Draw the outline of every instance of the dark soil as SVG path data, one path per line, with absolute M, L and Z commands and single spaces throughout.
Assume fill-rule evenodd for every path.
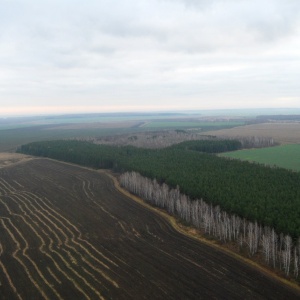
M 104 174 L 82 168 L 44 159 L 36 159 L 25 163 L 0 169 L 0 299 L 155 299 L 300 299 L 298 292 L 263 274 L 254 268 L 224 253 L 197 241 L 176 231 L 167 220 L 137 203 L 116 190 L 111 179 Z

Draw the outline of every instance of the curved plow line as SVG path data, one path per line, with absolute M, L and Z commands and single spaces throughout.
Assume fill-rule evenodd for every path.
M 5 180 L 2 178 L 1 180 L 0 178 L 0 182 L 1 186 L 4 186 L 2 187 L 10 192 L 16 192 L 16 189 Z
M 94 200 L 93 199 L 93 203 L 97 206 L 104 212 L 108 215 L 113 219 L 118 222 L 119 222 L 119 219 L 117 218 L 108 211 L 102 206 L 97 202 Z
M 84 192 L 88 200 L 89 198 L 90 200 L 90 197 L 87 193 L 85 187 L 85 181 L 82 181 L 82 189 Z
M 70 278 L 59 266 L 52 256 L 50 254 L 43 250 L 43 245 L 44 247 L 45 243 L 43 239 L 37 232 L 33 227 L 33 226 L 26 221 L 25 220 L 26 225 L 27 223 L 33 231 L 40 239 L 42 243 L 40 247 L 39 248 L 41 252 L 51 259 L 54 264 L 59 271 L 71 282 L 74 284 L 75 288 L 81 292 L 88 300 L 89 298 L 85 293 L 74 280 L 74 279 Z M 70 269 L 68 262 L 66 262 L 60 254 L 52 248 L 53 242 L 52 240 L 47 233 L 43 230 L 41 231 L 47 236 L 50 241 L 49 249 L 52 253 L 56 253 L 60 258 L 63 262 L 63 263 L 67 265 L 68 269 L 69 269 L 74 272 L 74 271 L 71 267 Z M 22 203 L 30 213 L 31 214 L 35 217 L 45 226 L 52 232 L 54 233 L 52 229 L 46 224 L 36 215 L 33 214 L 26 204 L 26 203 L 22 202 Z M 40 228 L 39 224 L 33 221 L 27 213 L 21 207 L 21 209 L 28 218 L 39 228 Z M 25 198 L 25 200 L 29 200 L 27 199 Z
M 96 267 L 87 259 L 79 254 L 80 257 L 82 262 L 86 263 L 85 264 L 96 272 L 98 273 L 109 282 L 113 284 L 115 287 L 119 288 L 118 284 L 107 275 L 100 269 Z M 92 273 L 90 273 L 87 269 L 82 266 L 81 265 L 82 270 L 92 277 L 94 280 L 101 284 L 102 283 L 98 281 Z M 63 251 L 65 251 L 71 260 L 71 261 L 77 265 L 78 265 L 77 261 L 76 260 L 70 253 L 70 252 L 63 249 Z M 76 244 L 83 249 L 84 249 L 82 246 L 74 241 L 72 241 Z M 104 264 L 100 262 L 103 266 Z M 88 252 L 87 252 L 88 254 L 90 253 Z
M 18 293 L 16 288 L 11 279 L 11 278 L 8 273 L 7 270 L 1 260 L 0 262 L 0 266 L 2 269 L 3 273 L 4 273 L 9 284 L 11 288 L 14 292 L 16 295 L 18 299 L 22 300 L 22 298 L 19 293 Z
M 51 216 L 52 215 L 42 207 L 37 202 L 35 199 L 31 199 L 42 209 L 40 210 L 36 208 L 31 201 L 23 196 L 22 196 L 26 202 L 27 201 L 28 201 L 30 206 L 32 207 L 35 212 L 39 214 L 45 219 L 53 226 L 52 228 L 46 223 L 36 214 L 31 211 L 28 207 L 26 203 L 23 202 L 23 206 L 24 204 L 31 215 L 32 214 L 35 218 L 37 218 L 41 224 L 45 226 L 48 230 L 50 232 L 54 234 L 58 240 L 58 243 L 59 247 L 63 245 L 65 245 L 73 250 L 74 250 L 74 252 L 78 254 L 78 253 L 77 249 L 70 245 L 69 246 L 69 241 L 70 239 L 61 228 L 58 227 L 51 219 L 41 212 L 41 210 L 46 213 Z M 77 263 L 76 259 L 70 254 L 70 252 L 63 249 L 63 251 L 65 251 L 69 257 L 72 263 Z M 64 238 L 65 239 L 65 243 L 64 244 L 53 229 L 53 227 L 58 231 L 59 231 Z M 49 239 L 49 234 L 48 234 L 43 231 Z M 66 228 L 64 224 L 62 225 Z M 52 241 L 51 246 L 53 243 Z M 38 224 L 37 225 L 39 228 Z
M 58 240 L 58 243 L 59 247 L 65 245 L 73 250 L 74 250 L 74 252 L 78 254 L 78 253 L 77 249 L 71 246 L 69 246 L 69 238 L 64 232 L 61 228 L 60 228 L 54 223 L 31 203 L 30 201 L 29 205 L 33 207 L 33 209 L 37 214 L 34 213 L 28 208 L 27 204 L 23 202 L 23 203 L 31 214 L 36 218 L 38 219 L 40 223 L 48 229 L 48 231 L 54 234 Z M 41 217 L 43 218 L 45 219 L 63 235 L 65 239 L 65 243 L 62 242 L 56 233 L 53 229 L 41 219 Z M 64 249 L 61 249 L 65 252 L 66 252 L 70 260 L 73 264 L 77 264 L 77 263 L 76 259 L 72 256 L 70 252 Z M 47 234 L 43 229 L 43 233 L 52 241 L 53 240 L 49 238 L 49 234 Z M 29 201 L 29 200 L 24 197 L 23 197 L 25 201 Z M 52 249 L 53 242 L 51 242 L 51 247 Z M 37 215 L 38 213 L 42 216 L 40 217 Z M 35 224 L 39 227 L 40 227 L 37 223 Z
M 61 269 L 57 261 L 47 252 L 43 249 L 45 245 L 45 243 L 43 239 L 37 232 L 32 225 L 26 222 L 30 227 L 36 234 L 40 239 L 42 242 L 42 244 L 39 250 L 52 261 L 57 270 L 74 285 L 75 288 L 85 296 L 85 298 L 89 299 L 89 298 L 85 293 L 73 279 L 66 273 Z M 46 237 L 50 240 L 49 249 L 50 252 L 53 253 L 57 254 L 58 257 L 64 262 L 59 253 L 52 248 L 53 242 L 53 241 L 44 230 L 41 230 Z M 54 277 L 61 285 L 61 283 L 54 274 L 53 272 L 49 272 L 53 278 Z M 38 224 L 35 222 L 34 222 L 37 227 L 40 228 Z M 30 218 L 28 215 L 26 216 L 29 218 Z
M 22 219 L 25 224 L 34 232 L 39 239 L 41 243 L 41 246 L 38 248 L 42 251 L 40 252 L 44 252 L 42 250 L 43 248 L 46 244 L 44 240 L 33 227 L 30 223 L 26 221 L 25 217 L 29 218 L 33 223 L 35 223 L 28 215 L 18 202 L 15 199 L 11 198 L 11 200 L 17 204 L 23 214 L 23 215 L 18 214 L 10 212 L 9 210 L 10 215 L 15 216 L 16 216 Z M 52 241 L 52 239 L 50 239 L 50 244 Z
M 74 286 L 79 292 L 81 292 L 86 299 L 90 299 L 90 298 L 83 290 L 78 284 L 75 280 L 75 279 L 70 277 L 67 273 L 63 271 L 53 257 L 47 253 L 46 254 L 53 262 L 58 271 L 60 271 Z M 60 253 L 52 249 L 49 249 L 53 252 L 51 253 L 55 253 L 65 265 L 70 271 L 76 275 L 78 275 L 76 271 L 71 267 L 70 266 L 68 262 L 64 260 L 64 259 Z
M 4 179 L 3 178 L 1 179 L 3 183 L 7 186 L 8 186 L 8 187 L 12 192 L 16 192 L 17 191 L 16 188 L 15 188 L 8 182 Z
M 33 284 L 34 286 L 45 299 L 49 299 L 48 298 L 44 292 L 33 278 L 30 273 L 25 264 L 17 255 L 17 253 L 21 250 L 20 245 L 20 244 L 16 239 L 12 232 L 9 230 L 4 221 L 1 217 L 0 219 L 2 225 L 8 233 L 16 245 L 17 247 L 18 248 L 14 251 L 12 256 L 21 264 L 24 269 L 29 279 Z M 10 221 L 10 219 L 6 218 L 8 221 Z
M 78 274 L 78 275 L 87 286 L 99 297 L 99 299 L 105 300 L 105 299 L 96 288 L 91 285 L 86 279 Z
M 20 244 L 16 239 L 12 233 L 8 228 L 5 223 L 4 220 L 10 220 L 9 218 L 1 217 L 0 216 L 0 220 L 4 229 L 5 229 L 15 244 L 16 245 L 16 249 L 13 253 L 13 257 L 14 256 L 21 250 Z
M 86 299 L 89 299 L 88 295 L 83 291 L 74 279 L 69 276 L 68 275 L 68 274 L 61 269 L 57 261 L 47 252 L 43 249 L 45 243 L 41 242 L 43 243 L 39 249 L 41 252 L 51 260 L 58 271 L 73 284 L 76 289 L 83 294 Z M 53 241 L 49 236 L 44 230 L 41 230 L 46 237 L 50 240 L 49 249 L 50 253 L 55 253 L 59 258 L 67 267 L 69 269 L 72 271 L 74 270 L 70 268 L 68 264 L 57 251 L 52 248 L 53 242 Z M 31 224 L 28 224 L 31 228 L 42 241 L 44 241 L 42 237 L 36 231 Z M 41 227 L 35 222 L 33 223 L 39 228 Z M 54 277 L 55 276 L 53 272 L 51 273 L 52 277 Z M 28 215 L 26 217 L 30 218 Z M 48 227 L 46 224 L 44 225 Z
M 32 260 L 30 256 L 26 253 L 29 248 L 28 242 L 27 241 L 19 230 L 12 222 L 9 218 L 8 220 L 11 225 L 18 234 L 25 244 L 25 246 L 22 251 L 23 256 L 27 258 L 30 263 L 34 266 L 34 268 L 40 277 L 43 281 L 54 293 L 58 298 L 58 299 L 62 299 L 61 295 L 58 293 L 48 281 L 45 277 L 42 272 L 34 261 L 35 260 Z
M 36 227 L 40 229 L 49 240 L 49 244 L 48 248 L 51 249 L 52 249 L 53 241 L 45 231 L 41 228 L 37 222 L 33 220 L 21 206 L 15 199 L 10 199 L 13 201 L 18 205 L 23 215 L 14 214 L 12 215 L 16 215 L 23 219 L 23 222 L 27 224 L 36 235 L 39 239 L 41 243 L 41 245 L 39 248 L 41 252 L 45 254 L 44 250 L 43 250 L 46 245 L 45 241 L 44 240 L 34 228 L 33 225 L 25 220 L 25 217 L 29 219 Z M 30 214 L 32 214 L 30 210 L 29 209 L 25 203 L 21 203 L 28 209 L 26 210 L 29 210 Z M 44 225 L 48 228 L 48 227 L 45 223 Z M 50 227 L 49 230 L 51 230 Z M 34 217 L 36 217 L 35 215 Z
M 37 201 L 36 199 L 32 199 L 34 202 L 40 209 L 34 206 L 32 202 L 29 202 L 29 204 L 33 209 L 36 213 L 37 213 L 49 223 L 53 226 L 51 229 L 44 221 L 42 221 L 40 217 L 35 214 L 33 214 L 43 225 L 47 227 L 50 232 L 54 233 L 56 232 L 52 229 L 55 228 L 64 238 L 64 244 L 61 240 L 61 245 L 65 245 L 69 248 L 73 250 L 75 253 L 80 255 L 76 248 L 74 246 L 70 245 L 70 240 L 73 240 L 75 236 L 74 235 L 72 231 L 67 227 L 59 220 L 48 211 L 41 206 Z M 76 259 L 71 255 L 69 251 L 63 250 L 68 254 L 73 264 Z M 58 221 L 62 227 L 61 229 L 55 222 L 50 219 L 51 216 L 53 219 Z M 68 236 L 65 231 L 67 231 L 70 233 L 71 237 Z M 25 200 L 29 201 L 28 199 Z
M 60 220 L 46 210 L 34 199 L 31 200 L 35 201 L 37 205 L 54 219 L 62 225 L 65 229 L 69 231 L 72 237 L 71 236 L 71 241 L 76 245 L 85 251 L 89 256 L 91 260 L 91 258 L 108 269 L 110 269 L 109 267 L 97 258 L 92 254 L 91 254 L 89 250 L 75 240 L 75 236 L 73 232 Z M 86 259 L 82 256 L 79 253 L 79 255 L 84 262 L 91 268 L 95 271 L 97 272 L 107 280 L 112 283 L 115 287 L 119 288 L 119 285 L 107 275 L 102 271 L 98 268 L 97 268 Z M 71 226 L 81 235 L 80 231 L 72 224 L 66 219 L 54 210 L 47 205 L 47 204 L 43 202 L 43 206 L 44 205 L 53 212 L 64 220 Z M 69 242 L 68 238 L 66 236 L 66 244 L 69 248 L 74 249 L 75 253 L 78 253 L 76 249 L 68 244 Z M 90 247 L 94 248 L 93 246 L 84 240 L 80 238 L 78 238 L 78 239 L 83 241 L 89 244 Z M 116 263 L 109 260 L 111 262 L 116 266 L 118 266 Z M 57 227 L 55 223 L 53 223 L 53 227 Z M 76 260 L 72 256 L 71 261 Z M 36 196 L 40 201 L 44 201 L 41 199 Z M 95 249 L 98 254 L 99 252 L 99 251 Z M 68 251 L 68 255 L 72 255 L 69 253 Z M 102 257 L 103 255 L 100 251 Z M 105 256 L 103 257 L 107 259 Z
M 62 283 L 56 276 L 48 266 L 47 269 L 49 273 L 58 284 L 62 284 Z
M 6 209 L 9 214 L 12 215 L 12 213 L 10 209 L 6 203 L 0 198 L 0 201 Z
M 97 206 L 104 212 L 108 215 L 118 223 L 125 234 L 128 234 L 128 232 L 120 220 L 113 215 L 97 202 L 94 200 L 91 201 Z
M 0 257 L 3 253 L 3 247 L 1 241 L 0 244 Z
M 62 251 L 64 251 L 67 255 L 72 264 L 77 265 L 78 265 L 77 259 L 71 254 L 71 252 L 65 249 L 62 249 Z M 65 246 L 74 250 L 75 254 L 78 254 L 79 256 L 79 252 L 76 250 L 78 249 L 76 249 L 70 245 L 69 244 L 69 239 L 68 241 L 66 239 L 65 243 Z
M 88 180 L 87 179 L 88 185 L 87 186 L 88 190 L 92 195 L 94 198 L 94 194 L 90 186 L 91 186 L 91 182 Z
M 90 198 L 91 201 L 104 212 L 108 215 L 118 223 L 125 234 L 127 234 L 128 233 L 126 229 L 123 225 L 121 221 L 113 215 L 97 202 L 93 199 Z
M 113 280 L 101 270 L 97 268 L 90 262 L 79 253 L 77 249 L 69 244 L 70 242 L 70 238 L 63 232 L 61 228 L 60 228 L 47 217 L 43 215 L 44 218 L 48 219 L 48 221 L 52 223 L 54 227 L 62 233 L 65 237 L 65 245 L 69 248 L 71 248 L 74 252 L 80 256 L 81 260 L 87 264 L 92 269 L 97 272 L 103 277 L 110 282 L 116 287 L 118 288 L 119 287 L 117 283 Z M 42 208 L 40 209 L 43 210 L 49 215 L 63 225 L 65 229 L 67 229 L 70 233 L 72 237 L 71 236 L 71 241 L 76 245 L 85 251 L 89 256 L 89 257 L 93 259 L 108 269 L 110 269 L 109 267 L 90 253 L 88 249 L 87 249 L 82 245 L 76 241 L 75 240 L 75 236 L 73 232 L 67 227 L 58 219 L 39 205 L 36 200 L 33 199 L 36 203 L 38 205 Z M 76 259 L 72 256 L 70 252 L 64 249 L 61 249 L 66 252 L 70 259 L 72 263 L 77 263 Z M 39 209 L 38 213 L 41 213 Z
M 74 225 L 68 220 L 44 202 L 44 201 L 48 202 L 52 207 L 52 203 L 49 200 L 45 198 L 44 200 L 31 193 L 30 194 L 40 201 L 43 205 L 47 207 L 48 210 L 44 209 L 40 204 L 38 204 L 40 208 L 48 213 L 53 219 L 61 224 L 70 233 L 72 237 L 71 238 L 72 242 L 79 246 L 80 247 L 91 257 L 95 260 L 102 265 L 104 265 L 107 269 L 111 269 L 110 268 L 100 261 L 90 253 L 90 251 L 84 247 L 75 240 L 76 238 L 81 241 L 85 243 L 91 248 L 98 254 L 112 264 L 118 267 L 116 263 L 112 261 L 102 253 L 96 249 L 87 241 L 81 238 L 81 233 L 78 228 Z M 75 235 L 73 231 L 66 226 L 63 222 L 64 220 L 77 234 L 77 238 Z M 53 214 L 52 215 L 49 211 L 53 212 Z M 57 217 L 54 216 L 55 213 Z
M 88 295 L 81 289 L 79 285 L 60 268 L 58 264 L 52 256 L 48 253 L 42 249 L 45 244 L 45 243 L 43 239 L 37 232 L 33 227 L 33 226 L 26 221 L 25 222 L 33 231 L 38 236 L 42 243 L 39 249 L 42 253 L 52 260 L 53 263 L 58 270 L 71 282 L 72 282 L 76 289 L 82 293 L 85 297 L 87 299 L 89 299 Z M 59 253 L 52 248 L 53 241 L 52 240 L 44 230 L 41 231 L 50 239 L 49 249 L 52 253 L 56 253 L 59 257 L 67 266 L 67 268 L 74 272 L 72 268 L 69 267 L 69 265 L 63 258 Z M 39 228 L 40 228 L 39 224 L 33 221 L 30 217 L 26 212 L 24 212 L 27 217 Z M 42 222 L 43 224 L 51 230 L 49 226 Z M 27 209 L 31 212 L 27 206 Z M 61 299 L 60 295 L 58 299 Z M 26 205 L 25 203 L 22 204 Z
M 83 267 L 81 268 L 89 275 L 91 276 L 89 277 L 92 277 L 94 281 L 95 281 L 102 286 L 105 287 L 103 284 L 103 282 L 99 281 L 95 276 L 86 269 Z
M 33 220 L 34 217 L 35 218 L 49 230 L 49 232 L 53 233 L 53 234 L 57 240 L 57 244 L 59 248 L 63 243 L 62 241 L 53 229 L 49 227 L 46 223 L 42 221 L 40 217 L 36 214 L 34 214 L 32 210 L 28 207 L 27 203 L 26 203 L 17 196 L 15 194 L 15 196 L 22 204 L 27 209 L 28 213 L 24 211 L 24 209 L 19 205 L 21 204 L 17 203 L 20 208 L 24 213 L 27 216 L 31 219 L 32 219 L 32 221 L 34 223 L 40 228 L 39 224 Z M 20 196 L 26 201 L 28 201 L 30 206 L 33 206 L 30 201 L 23 196 Z M 33 209 L 37 212 L 39 211 L 37 209 Z M 32 217 L 28 216 L 31 215 Z M 48 237 L 48 234 L 47 235 Z
M 76 184 L 72 184 L 72 193 L 74 196 L 74 197 L 78 198 L 76 196 L 77 192 L 76 189 L 77 185 Z
M 94 195 L 90 188 L 90 182 L 89 180 L 78 177 L 78 179 L 82 181 L 83 186 L 83 190 L 86 195 L 88 199 L 91 199 L 91 195 L 90 197 L 88 193 L 91 193 L 93 197 Z M 87 185 L 87 190 L 86 188 Z
M 98 273 L 104 278 L 112 284 L 117 288 L 119 288 L 119 285 L 112 279 L 101 270 L 98 268 L 97 268 L 90 263 L 86 258 L 82 257 L 82 260 L 88 265 L 95 271 Z
M 8 182 L 3 179 L 0 179 L 0 190 L 4 191 L 2 192 L 9 194 L 7 193 L 12 193 L 16 191 L 17 190 L 8 183 Z
M 77 255 L 81 257 L 83 261 L 89 265 L 90 267 L 94 269 L 100 274 L 108 280 L 114 284 L 115 284 L 113 280 L 111 279 L 100 270 L 96 268 L 89 262 L 84 259 L 83 258 L 80 254 L 76 248 L 70 245 L 69 244 L 70 239 L 69 238 L 64 232 L 61 228 L 60 228 L 46 216 L 40 211 L 42 210 L 48 213 L 52 216 L 51 214 L 39 205 L 35 199 L 32 200 L 36 202 L 37 206 L 38 204 L 41 208 L 41 210 L 39 210 L 30 202 L 30 206 L 32 206 L 34 210 L 44 218 L 48 220 L 53 226 L 58 231 L 65 237 L 65 244 L 62 244 L 72 249 Z M 54 251 L 63 261 L 66 266 L 92 290 L 101 298 L 102 297 L 98 291 L 92 286 L 87 282 L 87 280 L 71 267 L 70 263 L 65 260 L 62 255 L 61 256 L 58 252 Z M 70 252 L 64 249 L 61 249 L 65 252 L 66 252 L 70 259 L 72 264 L 73 262 L 77 260 L 72 256 Z M 44 225 L 49 228 L 36 214 L 34 214 L 40 221 Z M 63 223 L 62 225 L 70 231 Z M 25 198 L 26 201 L 29 201 L 29 200 Z M 53 232 L 53 230 L 50 231 Z M 72 231 L 71 234 L 73 234 Z M 79 246 L 81 246 L 80 243 Z
M 8 191 L 0 186 L 0 195 L 5 195 L 10 194 L 10 191 Z
M 19 181 L 14 180 L 13 180 L 19 187 L 23 188 L 25 187 L 18 182 Z
M 55 251 L 52 251 L 56 254 L 58 255 L 63 262 L 66 267 L 76 276 L 83 281 L 86 285 L 87 286 L 101 299 L 104 299 L 101 295 L 92 285 L 88 283 L 86 279 L 82 276 L 75 270 L 73 269 L 69 263 L 59 252 Z M 68 279 L 72 282 L 81 293 L 88 299 L 90 299 L 90 297 L 79 287 L 77 283 L 66 274 Z

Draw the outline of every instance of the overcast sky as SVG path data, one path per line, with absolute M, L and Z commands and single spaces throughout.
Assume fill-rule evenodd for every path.
M 0 0 L 0 115 L 48 113 L 121 111 L 143 111 L 189 109 L 208 109 L 272 107 L 300 107 L 300 0 L 106 0 Z

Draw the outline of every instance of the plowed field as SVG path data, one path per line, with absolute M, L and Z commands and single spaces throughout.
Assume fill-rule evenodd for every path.
M 115 188 L 111 179 L 104 174 L 82 168 L 44 159 L 34 159 L 21 164 L 0 168 L 0 299 L 171 299 L 299 299 L 300 294 L 226 254 L 179 233 L 165 219 L 118 192 Z
M 286 123 L 283 122 L 279 123 L 271 122 L 273 123 L 265 123 L 255 124 L 237 127 L 229 129 L 225 129 L 214 131 L 210 131 L 209 134 L 224 137 L 254 137 L 252 136 L 259 137 L 269 138 L 271 137 L 277 142 L 284 144 L 295 143 L 300 143 L 300 123 L 296 122 Z

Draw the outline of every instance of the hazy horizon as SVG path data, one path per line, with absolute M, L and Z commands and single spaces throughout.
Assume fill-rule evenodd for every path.
M 98 1 L 93 0 L 83 3 L 66 0 L 25 1 L 15 0 L 1 2 L 0 24 L 0 116 L 128 111 L 202 110 L 221 109 L 300 108 L 300 1 L 260 0 L 245 1 L 203 0 L 143 0 L 139 1 L 127 0 Z
M 0 119 L 21 118 L 58 117 L 85 116 L 91 116 L 91 117 L 99 115 L 105 116 L 130 115 L 134 116 L 135 115 L 161 115 L 168 114 L 173 115 L 180 114 L 184 115 L 215 116 L 243 116 L 243 117 L 259 115 L 295 115 L 300 114 L 300 108 L 286 108 L 252 108 L 238 109 L 240 108 L 232 109 L 200 109 L 190 110 L 186 109 L 180 110 L 138 110 L 134 111 L 130 110 L 126 111 L 100 111 L 74 112 L 70 111 L 53 113 L 50 112 L 46 113 L 34 113 L 12 114 L 0 114 Z

